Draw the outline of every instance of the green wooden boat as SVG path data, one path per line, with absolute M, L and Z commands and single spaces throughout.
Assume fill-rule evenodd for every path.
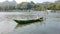
M 16 23 L 21 24 L 27 24 L 37 22 L 39 22 L 43 21 L 43 17 L 41 18 L 30 20 L 14 20 Z

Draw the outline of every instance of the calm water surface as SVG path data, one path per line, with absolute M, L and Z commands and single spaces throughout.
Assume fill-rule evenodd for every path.
M 25 26 L 22 26 L 23 27 L 19 26 L 19 27 L 16 27 L 17 26 L 17 23 L 13 21 L 13 19 L 31 19 L 31 18 L 37 18 L 36 16 L 38 15 L 38 19 L 41 16 L 41 13 L 40 12 L 32 12 L 32 13 L 30 13 L 31 15 L 27 15 L 28 13 L 23 13 L 28 16 L 28 17 L 25 16 L 23 15 L 23 16 L 21 16 L 22 15 L 22 13 L 19 13 L 19 12 L 15 13 L 13 12 L 13 13 L 9 14 L 9 11 L 8 14 L 7 13 L 4 13 L 2 12 L 0 13 L 0 34 L 60 34 L 60 13 L 50 13 L 46 16 L 46 20 L 44 20 L 43 22 L 34 23 L 34 24 L 32 23 L 33 24 L 25 25 Z M 8 14 L 9 14 L 9 15 Z M 36 14 L 36 15 L 35 14 Z M 12 16 L 11 16 L 12 15 Z M 43 16 L 44 16 L 44 15 Z

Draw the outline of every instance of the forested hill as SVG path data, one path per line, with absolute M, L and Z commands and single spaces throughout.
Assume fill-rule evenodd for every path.
M 5 10 L 3 11 L 12 10 L 34 10 L 38 11 L 39 9 L 39 11 L 44 10 L 60 10 L 60 1 L 55 1 L 54 3 L 50 2 L 37 3 L 35 3 L 32 1 L 30 2 L 23 2 L 18 4 L 16 3 L 12 5 L 10 4 L 3 4 L 1 5 L 0 3 L 0 11 Z

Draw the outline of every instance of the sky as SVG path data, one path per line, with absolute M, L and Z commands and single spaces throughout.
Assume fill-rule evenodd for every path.
M 48 1 L 46 2 L 53 2 L 57 0 L 14 0 L 18 3 L 24 2 L 28 2 L 32 1 L 36 3 L 40 3 Z M 5 0 L 0 0 L 0 2 L 7 1 Z M 10 0 L 8 1 L 13 1 L 11 0 Z

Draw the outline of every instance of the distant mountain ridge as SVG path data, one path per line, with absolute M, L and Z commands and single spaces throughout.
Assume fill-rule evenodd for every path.
M 0 1 L 0 5 L 5 5 L 9 4 L 12 5 L 16 4 L 16 1 L 15 0 L 11 1 L 5 0 L 7 1 L 1 2 Z

